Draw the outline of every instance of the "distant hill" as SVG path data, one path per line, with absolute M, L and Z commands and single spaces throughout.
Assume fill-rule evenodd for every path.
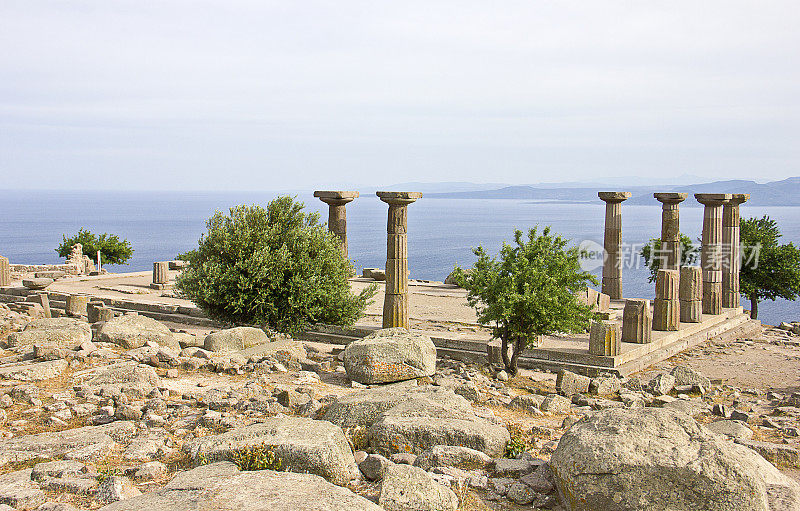
M 800 177 L 793 177 L 783 180 L 760 184 L 753 181 L 743 180 L 729 180 L 678 186 L 661 185 L 604 187 L 600 185 L 593 187 L 568 187 L 552 188 L 534 185 L 508 186 L 490 190 L 480 190 L 425 194 L 427 198 L 478 199 L 506 199 L 569 202 L 591 202 L 598 201 L 597 192 L 607 190 L 631 191 L 632 197 L 625 204 L 658 204 L 653 197 L 653 192 L 686 192 L 690 194 L 690 198 L 685 202 L 686 206 L 700 205 L 695 201 L 690 199 L 693 193 L 749 193 L 751 196 L 749 204 L 763 206 L 800 206 Z

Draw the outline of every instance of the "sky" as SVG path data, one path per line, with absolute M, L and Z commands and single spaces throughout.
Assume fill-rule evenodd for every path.
M 0 188 L 152 190 L 239 190 L 340 189 L 413 181 L 456 181 L 514 183 L 597 181 L 614 175 L 677 179 L 687 174 L 709 180 L 729 179 L 775 180 L 800 174 L 800 10 L 794 1 L 481 1 L 201 1 L 72 1 L 2 0 L 0 14 Z

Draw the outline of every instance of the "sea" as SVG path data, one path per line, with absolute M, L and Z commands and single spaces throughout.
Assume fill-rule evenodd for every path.
M 84 228 L 96 233 L 113 233 L 129 241 L 135 250 L 128 265 L 108 266 L 108 271 L 123 272 L 152 270 L 152 262 L 173 259 L 179 254 L 193 249 L 206 229 L 206 221 L 217 209 L 224 212 L 238 204 L 265 204 L 279 194 L 267 192 L 5 191 L 0 206 L 0 254 L 9 258 L 13 264 L 52 264 L 62 262 L 55 251 L 64 234 L 71 235 Z M 575 244 L 593 242 L 602 245 L 605 204 L 599 200 L 589 203 L 534 202 L 527 200 L 487 199 L 441 199 L 424 197 L 408 207 L 409 266 L 412 279 L 443 281 L 456 265 L 469 268 L 475 260 L 472 249 L 480 245 L 495 255 L 504 242 L 512 242 L 515 229 L 543 228 L 547 226 Z M 629 297 L 653 298 L 655 286 L 647 280 L 649 273 L 638 253 L 642 245 L 660 234 L 661 205 L 654 200 L 654 205 L 623 205 L 623 294 Z M 357 269 L 365 267 L 384 267 L 387 207 L 373 193 L 365 194 L 347 206 L 349 253 Z M 768 215 L 777 221 L 783 233 L 782 242 L 800 244 L 800 207 L 751 207 L 746 204 L 740 209 L 743 217 Z M 768 324 L 800 320 L 800 302 L 777 300 L 759 303 L 759 319 Z M 693 207 L 691 198 L 681 206 L 681 231 L 696 240 L 702 231 L 702 207 Z M 327 207 L 310 193 L 294 195 L 311 211 L 320 211 L 322 221 L 327 220 Z M 601 268 L 588 266 L 598 276 Z

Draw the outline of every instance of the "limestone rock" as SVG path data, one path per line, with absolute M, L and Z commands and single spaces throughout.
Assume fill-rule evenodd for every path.
M 138 365 L 132 361 L 105 367 L 88 379 L 86 383 L 89 387 L 103 389 L 112 393 L 112 394 L 122 392 L 134 394 L 138 397 L 143 397 L 160 385 L 160 378 L 152 367 L 145 365 Z
M 55 281 L 51 278 L 40 277 L 42 278 L 38 278 L 24 279 L 22 282 L 23 286 L 29 289 L 34 290 L 44 290 Z
M 714 433 L 727 437 L 734 440 L 745 441 L 751 440 L 754 433 L 744 422 L 733 420 L 720 420 L 707 425 L 706 427 Z
M 674 367 L 670 373 L 675 379 L 675 386 L 684 385 L 690 385 L 703 387 L 704 389 L 708 389 L 712 386 L 710 380 L 706 377 L 687 366 L 678 365 Z
M 69 364 L 66 360 L 61 359 L 38 362 L 24 362 L 0 367 L 0 379 L 11 379 L 23 381 L 35 381 L 44 380 L 56 377 L 62 374 Z
M 107 503 L 125 500 L 141 495 L 141 491 L 134 486 L 128 478 L 121 476 L 111 476 L 104 479 L 98 486 L 97 497 L 100 501 Z
M 126 314 L 110 320 L 102 324 L 97 332 L 98 340 L 116 344 L 126 349 L 140 348 L 149 341 L 157 343 L 162 346 L 171 347 L 180 351 L 180 347 L 169 328 L 155 320 L 142 315 Z
M 598 412 L 575 424 L 562 437 L 550 461 L 558 489 L 567 507 L 572 509 L 613 511 L 649 509 L 690 510 L 698 509 L 731 511 L 742 509 L 765 511 L 769 509 L 768 487 L 777 487 L 794 498 L 798 495 L 798 485 L 760 461 L 755 453 L 743 453 L 741 447 L 723 439 L 702 427 L 686 415 L 658 408 L 630 409 L 615 408 Z
M 30 322 L 23 331 L 11 334 L 8 338 L 9 347 L 20 346 L 26 346 L 34 344 L 70 348 L 74 348 L 92 339 L 92 332 L 88 323 L 73 318 L 42 318 Z
M 492 463 L 492 458 L 483 452 L 462 446 L 436 445 L 420 454 L 412 464 L 426 471 L 434 467 L 440 466 L 453 467 L 464 470 L 483 469 Z
M 584 394 L 588 392 L 591 380 L 589 377 L 581 375 L 562 369 L 558 373 L 556 383 L 557 392 L 563 396 L 570 397 L 574 394 L 579 393 Z
M 462 397 L 455 394 L 452 390 L 442 387 L 418 386 L 415 380 L 383 386 L 364 390 L 343 396 L 329 406 L 322 418 L 344 428 L 359 426 L 369 426 L 379 419 L 382 413 L 406 401 L 419 397 L 437 402 L 447 407 L 462 408 L 470 405 Z
M 258 328 L 248 327 L 236 327 L 209 334 L 205 338 L 203 347 L 207 350 L 216 352 L 221 351 L 240 351 L 255 346 L 269 342 L 269 338 L 264 331 Z
M 8 473 L 0 476 L 0 504 L 5 504 L 17 509 L 30 509 L 46 501 L 46 497 L 44 493 L 31 479 L 31 469 L 25 469 Z
M 237 511 L 382 511 L 379 506 L 345 488 L 334 485 L 315 475 L 264 470 L 247 472 L 241 472 L 231 462 L 218 462 L 179 473 L 162 489 L 103 507 L 101 511 L 136 511 L 147 510 L 170 511 L 195 511 L 199 509 Z
M 229 460 L 234 452 L 253 447 L 269 446 L 281 464 L 283 470 L 316 474 L 338 485 L 345 485 L 354 477 L 356 468 L 355 461 L 348 442 L 341 428 L 328 422 L 296 417 L 274 417 L 252 425 L 233 429 L 222 434 L 203 437 L 194 440 L 187 444 L 187 449 L 193 460 L 198 461 L 201 457 L 213 461 Z
M 540 407 L 542 411 L 548 412 L 554 414 L 568 414 L 571 408 L 571 402 L 564 397 L 556 394 L 551 394 L 544 399 Z
M 403 328 L 391 328 L 377 331 L 362 339 L 354 341 L 347 345 L 344 352 L 344 365 L 350 379 L 363 384 L 389 383 L 427 376 L 431 376 L 435 373 L 436 359 L 436 349 L 429 337 L 411 332 Z
M 366 478 L 371 481 L 377 481 L 382 479 L 389 466 L 393 464 L 393 463 L 383 456 L 376 454 L 369 454 L 362 462 L 357 465 Z
M 134 423 L 123 421 L 118 421 L 114 423 L 102 426 L 89 426 L 57 432 L 50 432 L 14 437 L 0 443 L 0 465 L 11 462 L 16 462 L 32 460 L 38 458 L 53 458 L 62 457 L 73 460 L 84 460 L 105 456 L 109 450 L 116 446 L 116 442 L 129 438 L 135 433 L 136 429 Z
M 289 339 L 280 339 L 278 340 L 256 345 L 248 348 L 241 351 L 241 355 L 247 359 L 255 357 L 266 358 L 273 358 L 283 363 L 292 362 L 299 362 L 307 359 L 307 354 L 302 342 Z
M 668 374 L 659 374 L 650 380 L 648 386 L 648 390 L 653 394 L 657 396 L 669 394 L 669 392 L 675 387 L 675 377 Z
M 507 429 L 476 416 L 468 402 L 462 398 L 463 406 L 443 406 L 441 402 L 423 397 L 417 397 L 411 400 L 401 403 L 383 413 L 380 419 L 368 429 L 369 445 L 377 452 L 386 456 L 399 452 L 410 452 L 418 454 L 437 445 L 458 445 L 481 451 L 493 457 L 501 456 L 510 437 Z
M 31 479 L 35 481 L 40 481 L 52 477 L 57 478 L 76 477 L 87 472 L 87 468 L 85 464 L 79 461 L 62 460 L 56 461 L 38 463 L 32 468 Z
M 410 510 L 427 511 L 455 511 L 458 507 L 458 498 L 450 489 L 436 482 L 424 471 L 416 467 L 405 465 L 392 465 L 387 469 L 381 484 L 381 489 L 378 504 L 387 511 L 406 511 Z

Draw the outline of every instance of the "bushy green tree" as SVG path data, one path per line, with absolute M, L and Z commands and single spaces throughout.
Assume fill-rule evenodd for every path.
M 120 240 L 118 236 L 106 233 L 101 234 L 98 236 L 87 230 L 80 229 L 77 234 L 68 238 L 65 234 L 63 237 L 63 241 L 56 250 L 60 257 L 68 257 L 74 244 L 81 243 L 84 253 L 94 260 L 99 249 L 101 256 L 101 264 L 126 264 L 128 260 L 132 257 L 133 249 L 127 240 Z
M 662 243 L 660 238 L 652 238 L 648 244 L 641 248 L 641 255 L 650 271 L 649 282 L 654 282 L 663 260 L 661 252 L 662 248 Z M 694 245 L 690 237 L 681 233 L 679 237 L 681 254 L 681 259 L 680 266 L 690 266 L 697 262 L 699 254 L 699 248 Z
M 478 259 L 470 272 L 456 267 L 453 275 L 459 285 L 468 291 L 467 298 L 469 304 L 476 309 L 479 323 L 492 329 L 493 337 L 501 340 L 501 350 L 504 364 L 509 374 L 516 375 L 518 357 L 526 347 L 536 345 L 539 336 L 562 332 L 584 332 L 592 315 L 591 307 L 580 301 L 576 294 L 585 289 L 589 283 L 597 284 L 597 279 L 591 274 L 582 270 L 580 264 L 580 252 L 577 247 L 567 248 L 568 241 L 557 235 L 551 235 L 550 227 L 546 227 L 539 236 L 536 228 L 530 229 L 526 240 L 520 230 L 515 231 L 513 244 L 503 243 L 498 259 L 490 256 L 481 245 L 473 250 Z M 511 357 L 507 354 L 509 343 L 514 346 Z
M 303 210 L 304 204 L 284 195 L 272 201 L 265 208 L 258 206 L 238 206 L 230 209 L 228 216 L 218 211 L 207 221 L 207 233 L 200 238 L 198 249 L 182 255 L 191 265 L 177 278 L 176 287 L 211 317 L 230 324 L 251 324 L 270 327 L 279 331 L 292 333 L 318 322 L 340 325 L 351 325 L 360 317 L 376 289 L 373 285 L 354 296 L 347 281 L 353 270 L 351 263 L 341 252 L 339 239 L 321 224 L 317 213 L 306 214 Z
M 751 318 L 757 318 L 759 301 L 772 300 L 779 298 L 794 300 L 800 296 L 800 249 L 792 243 L 780 245 L 778 240 L 781 236 L 780 230 L 776 222 L 765 215 L 761 218 L 740 219 L 740 239 L 742 263 L 740 273 L 740 293 L 751 301 Z

